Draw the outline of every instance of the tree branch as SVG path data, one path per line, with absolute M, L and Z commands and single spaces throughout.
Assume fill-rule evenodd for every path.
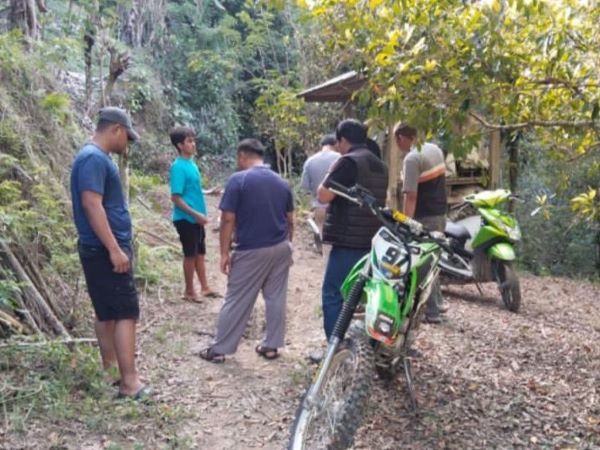
M 575 120 L 571 121 L 567 120 L 552 120 L 548 121 L 542 120 L 533 120 L 519 123 L 502 125 L 503 124 L 494 124 L 489 122 L 479 114 L 472 112 L 468 114 L 486 128 L 494 130 L 508 131 L 512 130 L 516 130 L 534 127 L 551 127 L 584 128 L 589 127 L 593 128 L 597 126 L 597 121 L 591 120 Z

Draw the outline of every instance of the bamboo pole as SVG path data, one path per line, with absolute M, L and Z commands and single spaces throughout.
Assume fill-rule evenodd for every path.
M 58 334 L 66 337 L 70 337 L 68 332 L 60 320 L 56 316 L 46 301 L 39 292 L 14 254 L 6 242 L 0 238 L 0 251 L 4 253 L 11 268 L 19 280 L 23 285 L 22 290 L 24 299 L 30 301 L 40 312 L 43 318 L 52 330 Z

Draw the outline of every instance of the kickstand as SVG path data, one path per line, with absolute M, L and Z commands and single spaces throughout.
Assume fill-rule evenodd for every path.
M 405 375 L 411 406 L 412 411 L 416 416 L 418 409 L 416 397 L 415 390 L 412 378 L 412 372 L 411 359 L 408 357 L 404 357 L 403 360 L 404 373 Z

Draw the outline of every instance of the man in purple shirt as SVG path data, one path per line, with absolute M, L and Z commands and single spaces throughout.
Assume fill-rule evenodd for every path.
M 221 214 L 220 244 L 221 258 L 220 263 L 221 271 L 228 276 L 227 291 L 223 305 L 218 318 L 216 334 L 211 346 L 200 352 L 199 357 L 211 362 L 219 363 L 224 361 L 225 355 L 235 353 L 259 293 L 262 291 L 266 306 L 266 331 L 264 339 L 255 349 L 259 356 L 272 360 L 279 356 L 278 350 L 284 343 L 288 273 L 292 260 L 291 243 L 294 229 L 293 214 L 294 205 L 292 193 L 288 183 L 263 163 L 264 146 L 257 139 L 245 139 L 238 144 L 237 153 L 239 171 L 229 178 L 220 204 Z

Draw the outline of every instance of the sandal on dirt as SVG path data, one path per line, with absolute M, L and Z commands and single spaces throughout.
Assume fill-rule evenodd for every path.
M 225 355 L 214 352 L 214 351 L 211 346 L 199 352 L 198 356 L 202 359 L 217 364 L 223 363 L 225 360 Z
M 202 303 L 202 300 L 199 298 L 195 296 L 182 295 L 181 299 L 186 302 L 197 303 Z
M 132 394 L 125 394 L 121 392 L 118 393 L 117 396 L 118 399 L 128 399 L 136 401 L 145 401 L 149 400 L 153 392 L 151 388 L 147 386 L 142 386 L 136 393 Z
M 260 344 L 256 346 L 255 350 L 258 355 L 268 360 L 273 360 L 279 357 L 279 354 L 277 349 L 265 347 L 264 347 Z
M 209 291 L 201 294 L 203 295 L 201 296 L 208 298 L 219 298 L 223 297 L 218 293 L 213 291 Z

